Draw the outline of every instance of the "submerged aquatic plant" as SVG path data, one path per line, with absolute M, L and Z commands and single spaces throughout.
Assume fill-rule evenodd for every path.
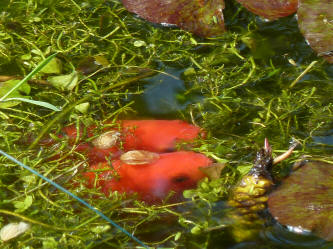
M 85 201 L 72 193 L 63 187 L 46 177 L 42 175 L 30 167 L 15 159 L 15 158 L 0 150 L 0 154 L 4 156 L 15 163 L 39 177 L 53 186 L 67 194 L 85 206 L 105 220 L 122 232 L 134 240 L 139 244 L 145 248 L 150 248 L 147 246 L 142 242 L 134 236 L 124 229 L 97 209 L 93 207 Z M 22 232 L 26 230 L 27 229 L 22 229 L 21 228 Z M 4 241 L 10 239 L 3 239 Z
M 234 1 L 229 1 L 223 12 L 229 26 L 227 31 L 216 37 L 204 39 L 181 29 L 151 25 L 127 12 L 119 0 L 59 1 L 6 1 L 0 1 L 0 7 L 4 10 L 0 15 L 0 78 L 25 76 L 49 55 L 58 52 L 57 60 L 63 67 L 51 73 L 41 72 L 28 82 L 31 88 L 29 95 L 33 100 L 47 102 L 63 109 L 56 113 L 34 105 L 20 104 L 0 110 L 0 149 L 65 187 L 94 206 L 149 246 L 160 247 L 217 248 L 237 246 L 228 232 L 226 201 L 232 187 L 251 167 L 254 154 L 264 137 L 268 137 L 277 154 L 287 146 L 291 136 L 295 136 L 303 145 L 302 149 L 273 172 L 277 176 L 284 173 L 296 157 L 303 154 L 324 156 L 332 152 L 331 134 L 333 115 L 332 66 L 316 57 L 305 42 L 297 27 L 296 19 L 288 17 L 274 22 L 265 22 L 252 15 Z M 88 168 L 86 155 L 76 150 L 77 137 L 71 145 L 66 139 L 55 136 L 66 126 L 74 126 L 78 129 L 95 125 L 102 135 L 102 125 L 106 120 L 143 119 L 182 119 L 204 128 L 207 132 L 207 138 L 196 142 L 194 150 L 227 165 L 215 180 L 202 179 L 197 188 L 185 192 L 186 202 L 148 206 L 133 197 L 114 192 L 107 198 L 97 189 L 88 189 L 77 175 Z M 105 247 L 116 248 L 135 247 L 134 242 L 64 193 L 56 190 L 27 171 L 23 171 L 13 163 L 1 156 L 1 164 L 8 165 L 0 168 L 1 191 L 0 216 L 1 226 L 20 220 L 36 225 L 20 236 L 0 245 L 4 248 L 96 248 Z M 40 142 L 50 135 L 56 141 L 52 147 L 41 146 Z M 151 112 L 150 106 L 163 106 L 163 112 Z M 260 245 L 269 247 L 271 242 L 266 240 Z M 162 99 L 157 100 L 157 93 L 163 91 Z M 73 76 L 75 84 L 67 84 Z M 94 138 L 87 138 L 84 142 L 92 142 Z M 56 84 L 58 88 L 50 84 L 49 79 Z
M 19 101 L 41 106 L 50 109 L 54 111 L 60 111 L 60 109 L 53 105 L 49 103 L 41 101 L 35 101 L 28 98 L 24 98 L 18 93 L 18 89 L 41 70 L 53 59 L 54 59 L 57 54 L 56 53 L 52 55 L 51 55 L 40 63 L 35 69 L 28 74 L 25 78 L 20 81 L 16 80 L 16 81 L 11 80 L 0 83 L 0 95 L 2 95 L 0 99 L 0 108 L 5 105 L 10 107 L 11 106 L 16 105 L 16 103 L 9 103 L 5 103 L 8 101 L 12 102 Z M 8 87 L 5 87 L 5 86 L 7 82 Z M 7 89 L 5 88 L 10 88 L 6 91 Z M 15 96 L 15 94 L 16 92 L 17 96 Z M 15 97 L 14 97 L 12 96 L 13 94 Z

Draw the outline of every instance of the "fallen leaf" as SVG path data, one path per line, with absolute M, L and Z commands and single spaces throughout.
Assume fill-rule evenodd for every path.
M 270 20 L 273 20 L 290 15 L 296 12 L 298 3 L 298 0 L 236 0 L 240 3 L 246 8 L 253 13 L 261 16 Z
M 206 37 L 219 35 L 223 33 L 225 29 L 223 16 L 224 2 L 223 0 L 208 0 L 204 1 L 200 0 L 122 0 L 123 3 L 127 10 L 137 14 L 141 17 L 153 23 L 168 24 L 173 24 L 178 26 L 183 29 L 190 31 L 198 35 Z
M 319 56 L 323 56 L 329 63 L 333 63 L 333 1 L 329 0 L 299 0 L 299 8 L 297 13 L 298 17 L 298 23 L 300 30 L 313 50 L 317 52 Z
M 268 202 L 269 211 L 276 220 L 281 224 L 289 227 L 290 228 L 299 228 L 297 230 L 310 231 L 326 240 L 333 241 L 333 170 L 333 165 L 331 164 L 315 161 L 311 162 L 307 162 L 288 177 L 282 183 L 277 189 L 270 194 Z

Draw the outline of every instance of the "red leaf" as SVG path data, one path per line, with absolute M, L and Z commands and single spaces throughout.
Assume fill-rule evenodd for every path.
M 240 3 L 250 11 L 254 13 L 270 20 L 273 20 L 290 15 L 296 12 L 298 3 L 298 0 L 236 0 Z
M 329 63 L 333 63 L 333 0 L 300 0 L 298 12 L 297 11 L 299 28 L 307 40 L 312 49 L 316 51 L 319 56 L 323 56 Z
M 174 24 L 184 29 L 192 32 L 198 35 L 207 37 L 210 36 L 215 36 L 224 33 L 224 22 L 222 10 L 224 9 L 224 0 L 121 0 L 126 8 L 126 9 L 137 14 L 141 17 L 151 22 L 165 24 Z
M 329 241 L 333 241 L 333 202 L 332 198 L 333 194 L 333 165 L 326 163 L 313 161 L 315 162 L 307 162 L 300 168 L 295 171 L 286 179 L 282 183 L 269 197 L 268 206 L 271 214 L 281 224 L 292 227 L 296 227 L 305 231 L 312 231 L 317 235 Z

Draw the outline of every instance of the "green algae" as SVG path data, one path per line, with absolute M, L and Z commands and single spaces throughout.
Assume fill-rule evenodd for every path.
M 0 148 L 45 175 L 75 192 L 149 245 L 176 248 L 229 248 L 235 243 L 228 237 L 225 200 L 231 188 L 250 168 L 256 151 L 267 137 L 276 153 L 287 149 L 292 137 L 297 138 L 302 144 L 298 151 L 279 168 L 273 168 L 274 174 L 285 174 L 293 161 L 301 155 L 324 157 L 330 158 L 333 142 L 319 143 L 315 138 L 319 136 L 330 138 L 333 127 L 333 67 L 314 55 L 304 40 L 293 17 L 284 18 L 278 21 L 267 23 L 244 10 L 234 3 L 226 4 L 225 16 L 228 32 L 215 38 L 203 39 L 185 31 L 174 28 L 152 25 L 128 13 L 118 1 L 91 0 L 79 3 L 71 0 L 53 1 L 18 1 L 0 2 L 0 75 L 23 77 L 33 70 L 43 59 L 56 52 L 62 64 L 61 73 L 51 76 L 68 75 L 78 68 L 85 58 L 101 56 L 108 62 L 99 65 L 86 74 L 80 73 L 78 84 L 69 91 L 54 88 L 45 81 L 49 75 L 41 72 L 28 82 L 32 90 L 27 94 L 35 100 L 44 101 L 65 109 L 59 114 L 37 106 L 21 104 L 0 110 Z M 77 152 L 64 150 L 66 141 L 61 139 L 52 148 L 38 145 L 37 140 L 60 131 L 63 126 L 71 124 L 98 125 L 104 120 L 139 117 L 149 117 L 181 118 L 205 128 L 208 134 L 207 139 L 197 142 L 195 150 L 206 154 L 219 162 L 229 162 L 219 179 L 211 181 L 207 179 L 198 184 L 198 189 L 186 191 L 187 202 L 150 207 L 131 197 L 127 198 L 117 193 L 106 199 L 97 189 L 86 189 L 78 176 L 78 169 L 86 167 L 85 157 Z M 30 231 L 14 240 L 0 244 L 2 248 L 130 248 L 136 245 L 125 236 L 94 216 L 63 193 L 57 191 L 1 157 L 0 178 L 0 209 L 15 212 L 15 201 L 24 202 L 27 196 L 32 196 L 32 204 L 21 214 L 38 223 L 48 224 L 48 228 L 33 225 Z M 139 105 L 135 96 L 141 96 L 154 74 L 176 79 L 183 84 L 183 91 L 176 98 L 183 103 L 166 115 L 148 112 Z M 291 89 L 290 86 L 314 60 L 319 61 Z M 3 225 L 21 218 L 2 214 L 0 221 Z M 84 113 L 74 108 L 83 103 L 89 103 L 89 108 Z M 45 160 L 56 154 L 61 154 L 59 159 Z M 176 75 L 169 75 L 169 71 L 177 71 Z M 69 156 L 76 153 L 75 159 Z

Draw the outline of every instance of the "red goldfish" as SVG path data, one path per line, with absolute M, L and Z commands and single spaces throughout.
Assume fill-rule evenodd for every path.
M 180 120 L 124 120 L 117 122 L 116 128 L 108 128 L 104 129 L 104 133 L 100 134 L 90 143 L 84 142 L 80 142 L 77 148 L 77 151 L 86 152 L 91 163 L 106 161 L 106 157 L 112 156 L 113 158 L 118 157 L 121 151 L 138 150 L 145 150 L 153 152 L 166 152 L 175 151 L 177 143 L 184 142 L 192 142 L 201 135 L 203 138 L 204 134 L 201 128 L 190 124 Z M 74 126 L 63 127 L 63 132 L 69 139 L 70 143 L 73 143 L 77 137 L 77 130 Z M 97 130 L 95 126 L 92 126 L 87 129 L 87 137 L 93 137 Z M 79 137 L 83 137 L 83 132 L 81 128 Z
M 87 180 L 87 187 L 100 187 L 102 192 L 108 197 L 112 191 L 130 194 L 137 193 L 139 198 L 149 203 L 156 203 L 166 198 L 171 191 L 176 193 L 171 197 L 173 201 L 181 199 L 183 190 L 195 187 L 197 182 L 206 175 L 199 168 L 207 168 L 212 164 L 212 160 L 202 154 L 189 151 L 169 152 L 176 150 L 177 143 L 184 142 L 192 142 L 197 138 L 205 135 L 201 128 L 179 120 L 124 120 L 114 123 L 106 123 L 107 128 L 99 129 L 95 126 L 91 126 L 84 130 L 84 127 L 80 127 L 79 135 L 75 126 L 68 126 L 63 128 L 63 135 L 68 137 L 69 143 L 74 144 L 77 140 L 76 150 L 85 153 L 89 159 L 90 167 L 83 175 Z M 90 138 L 90 142 L 83 142 L 84 137 Z
M 154 153 L 148 160 L 140 164 L 140 160 L 133 163 L 124 159 L 118 159 L 112 162 L 112 167 L 106 162 L 93 165 L 90 169 L 95 170 L 95 172 L 87 172 L 83 174 L 87 179 L 91 188 L 96 179 L 97 186 L 101 187 L 102 192 L 108 197 L 111 191 L 116 191 L 129 194 L 138 193 L 138 198 L 149 203 L 159 202 L 167 197 L 170 191 L 174 191 L 176 195 L 172 196 L 172 200 L 179 200 L 182 196 L 182 192 L 186 189 L 194 188 L 199 180 L 206 176 L 200 171 L 199 167 L 206 167 L 212 164 L 212 160 L 202 154 L 189 151 L 180 151 L 176 152 L 159 154 Z

